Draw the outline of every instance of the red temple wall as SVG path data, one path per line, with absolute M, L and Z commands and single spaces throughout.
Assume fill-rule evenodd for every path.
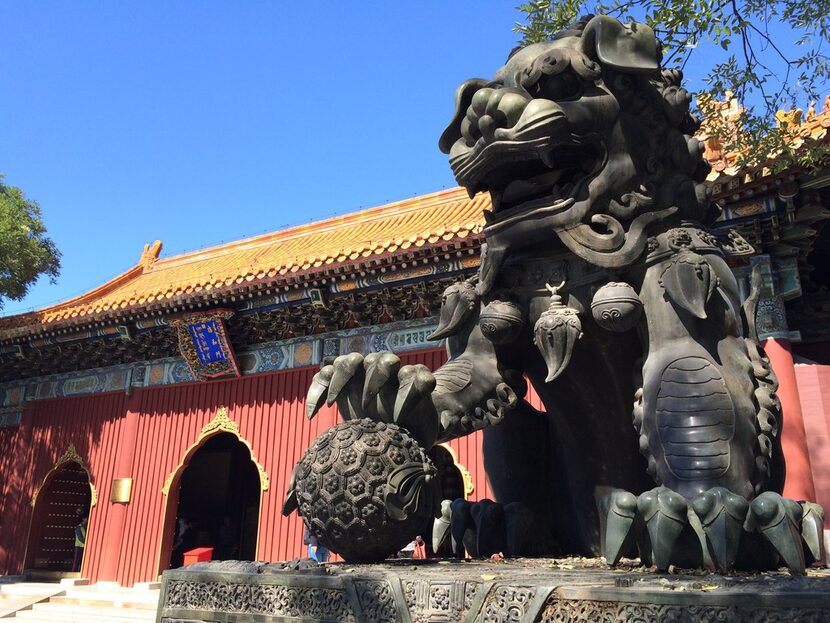
M 4 430 L 0 439 L 3 450 L 0 454 L 0 471 L 3 475 L 0 515 L 0 573 L 13 574 L 22 572 L 33 510 L 31 502 L 35 492 L 64 452 L 73 444 L 92 475 L 92 481 L 99 494 L 98 504 L 91 511 L 89 527 L 90 538 L 105 526 L 112 506 L 108 501 L 110 484 L 119 446 L 119 426 L 127 399 L 126 395 L 115 393 L 64 399 L 46 400 L 27 403 L 19 427 Z M 100 563 L 100 553 L 91 547 L 84 563 L 93 576 Z
M 796 364 L 795 369 L 804 422 L 805 434 L 816 495 L 816 501 L 826 509 L 830 509 L 830 365 Z M 830 521 L 830 513 L 828 513 L 827 521 Z
M 0 429 L 0 490 L 0 574 L 7 574 L 16 572 L 10 567 L 13 561 L 13 547 L 15 543 L 26 538 L 18 533 L 19 524 L 26 522 L 28 515 L 22 511 L 26 510 L 25 506 L 21 507 L 21 501 L 30 498 L 26 495 L 29 490 L 26 479 L 26 439 L 22 426 Z
M 132 397 L 117 393 L 27 402 L 19 428 L 0 429 L 0 471 L 3 475 L 0 504 L 0 573 L 19 573 L 23 570 L 32 511 L 31 500 L 34 492 L 71 443 L 87 465 L 100 498 L 91 513 L 82 573 L 91 580 L 115 580 L 127 585 L 156 578 L 162 553 L 162 535 L 172 531 L 172 520 L 164 524 L 169 499 L 161 493 L 166 478 L 194 448 L 203 427 L 214 418 L 221 405 L 227 408 L 229 418 L 238 424 L 240 436 L 251 445 L 253 456 L 267 472 L 271 486 L 262 495 L 258 558 L 269 560 L 289 559 L 303 554 L 301 522 L 296 514 L 286 519 L 279 513 L 292 468 L 312 441 L 337 420 L 333 409 L 324 408 L 311 423 L 304 414 L 305 393 L 317 368 L 306 368 L 227 380 L 134 390 Z M 451 443 L 459 462 L 470 471 L 475 489 L 472 500 L 490 496 L 481 456 L 481 433 Z M 114 504 L 109 499 L 112 480 L 119 477 L 133 477 L 132 499 L 128 505 Z M 423 363 L 434 370 L 446 360 L 443 349 L 401 355 L 404 363 Z M 177 490 L 177 479 L 171 488 L 171 498 Z

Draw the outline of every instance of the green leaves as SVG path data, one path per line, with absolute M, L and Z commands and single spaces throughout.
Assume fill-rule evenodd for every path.
M 3 183 L 4 176 L 0 175 L 0 309 L 3 305 L 3 298 L 18 300 L 24 298 L 30 287 L 42 273 L 47 275 L 53 283 L 60 272 L 60 253 L 51 239 L 47 237 L 45 228 L 41 219 L 41 212 L 37 203 L 27 199 L 21 190 Z
M 582 15 L 604 13 L 625 21 L 642 21 L 652 27 L 662 43 L 665 67 L 684 68 L 694 56 L 694 62 L 708 64 L 711 68 L 703 79 L 705 86 L 695 93 L 698 111 L 703 116 L 713 113 L 717 103 L 734 97 L 746 108 L 736 117 L 737 126 L 727 128 L 716 122 L 707 125 L 707 131 L 718 138 L 726 151 L 737 155 L 739 165 L 753 166 L 774 158 L 776 166 L 813 166 L 828 150 L 827 145 L 804 145 L 796 152 L 791 147 L 791 132 L 774 124 L 775 113 L 779 110 L 822 100 L 830 80 L 830 59 L 827 48 L 830 37 L 830 0 L 784 0 L 776 2 L 761 0 L 568 0 L 560 3 L 541 0 L 516 7 L 526 17 L 514 27 L 524 44 L 547 40 Z M 707 61 L 707 46 L 716 46 L 730 54 L 724 62 Z
M 527 44 L 545 41 L 564 28 L 578 17 L 578 12 L 584 4 L 584 0 L 564 0 L 560 2 L 546 0 L 530 1 L 518 7 L 518 10 L 527 16 L 525 23 L 516 22 L 514 30 L 522 35 L 522 43 Z

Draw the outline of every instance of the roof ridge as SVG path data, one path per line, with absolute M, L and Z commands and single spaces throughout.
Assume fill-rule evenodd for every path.
M 303 237 L 310 232 L 321 233 L 333 231 L 343 226 L 359 223 L 367 223 L 388 217 L 390 212 L 406 211 L 411 212 L 444 203 L 449 198 L 457 195 L 466 200 L 466 190 L 460 187 L 454 187 L 357 211 L 331 217 L 318 221 L 290 226 L 286 228 L 218 244 L 196 250 L 158 259 L 147 272 L 155 272 L 175 268 L 182 265 L 215 257 L 218 252 L 226 252 L 232 250 L 252 249 L 279 241 L 288 241 Z M 366 239 L 365 243 L 375 242 Z

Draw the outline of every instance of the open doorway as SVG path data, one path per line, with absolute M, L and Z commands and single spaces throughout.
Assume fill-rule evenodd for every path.
M 67 461 L 56 467 L 46 478 L 36 496 L 29 536 L 26 559 L 26 569 L 30 571 L 48 572 L 67 574 L 80 572 L 86 541 L 87 526 L 92 500 L 92 489 L 88 472 L 83 466 L 74 461 Z
M 219 433 L 208 438 L 195 452 L 186 464 L 179 478 L 178 486 L 170 494 L 168 514 L 176 513 L 172 524 L 173 538 L 170 546 L 169 569 L 183 565 L 183 554 L 196 547 L 213 547 L 213 560 L 239 559 L 251 561 L 255 558 L 259 518 L 261 486 L 260 475 L 247 446 L 232 433 Z
M 428 454 L 438 472 L 438 476 L 441 487 L 441 499 L 448 499 L 467 498 L 467 493 L 465 486 L 465 482 L 461 471 L 456 463 L 456 459 L 449 449 L 443 445 L 437 445 L 430 450 Z

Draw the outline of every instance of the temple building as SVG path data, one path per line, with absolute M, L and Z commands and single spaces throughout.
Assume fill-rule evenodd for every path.
M 326 409 L 312 421 L 305 419 L 305 392 L 321 364 L 342 353 L 393 350 L 407 363 L 422 363 L 435 370 L 446 358 L 442 343 L 429 342 L 445 286 L 477 272 L 488 196 L 452 189 L 177 256 L 163 257 L 161 241 L 145 246 L 134 268 L 79 297 L 34 312 L 0 318 L 0 573 L 52 577 L 75 575 L 129 585 L 154 579 L 164 570 L 181 563 L 183 551 L 196 546 L 213 546 L 215 558 L 282 560 L 303 555 L 302 524 L 296 515 L 286 518 L 280 512 L 292 468 L 310 443 L 337 420 L 333 409 Z M 746 297 L 753 265 L 765 276 L 756 323 L 780 382 L 779 395 L 784 407 L 783 449 L 789 463 L 785 495 L 830 505 L 830 320 L 830 169 L 741 169 L 708 138 L 712 190 L 723 211 L 717 226 L 738 231 L 754 250 L 732 266 Z M 480 432 L 433 449 L 446 497 L 490 498 Z M 796 141 L 830 141 L 830 97 L 821 111 L 787 117 Z M 75 527 L 88 516 L 86 545 L 80 569 L 74 568 Z M 529 402 L 543 408 L 531 390 Z

